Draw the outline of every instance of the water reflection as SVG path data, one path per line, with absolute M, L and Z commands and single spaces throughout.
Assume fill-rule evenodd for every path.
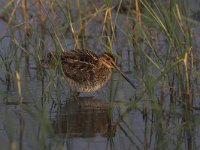
M 80 98 L 79 104 L 75 101 L 68 101 L 62 106 L 59 109 L 56 113 L 51 113 L 52 116 L 50 117 L 52 125 L 57 135 L 61 136 L 76 137 L 94 137 L 99 135 L 103 137 L 113 137 L 115 134 L 116 130 L 116 126 L 114 126 L 111 120 L 112 117 L 109 114 L 109 103 L 106 102 L 101 100 L 95 99 L 92 97 L 82 97 L 84 98 Z M 52 115 L 55 114 L 54 116 Z

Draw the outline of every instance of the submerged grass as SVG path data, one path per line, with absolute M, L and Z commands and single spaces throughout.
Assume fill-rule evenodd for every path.
M 12 141 L 9 141 L 9 147 L 14 150 L 17 145 L 19 149 L 26 149 L 25 143 L 31 142 L 24 139 L 24 125 L 26 121 L 23 113 L 26 109 L 26 105 L 22 104 L 26 92 L 31 89 L 23 87 L 24 83 L 29 80 L 40 84 L 35 94 L 40 96 L 34 97 L 34 106 L 28 114 L 39 123 L 37 133 L 39 139 L 37 148 L 44 149 L 73 149 L 68 132 L 65 137 L 66 142 L 60 142 L 56 134 L 50 136 L 54 137 L 50 141 L 45 133 L 52 132 L 51 123 L 47 121 L 49 116 L 43 111 L 48 109 L 53 101 L 58 107 L 60 112 L 63 97 L 67 95 L 64 91 L 66 90 L 65 86 L 61 82 L 57 73 L 51 73 L 47 74 L 41 67 L 40 60 L 50 50 L 62 51 L 66 49 L 79 48 L 88 48 L 98 52 L 106 51 L 114 53 L 120 66 L 125 70 L 133 72 L 130 76 L 138 85 L 136 91 L 121 88 L 123 83 L 118 81 L 111 80 L 109 84 L 109 90 L 108 97 L 110 104 L 109 116 L 114 127 L 118 129 L 116 137 L 123 133 L 124 137 L 118 141 L 117 137 L 108 138 L 107 149 L 118 149 L 120 142 L 125 145 L 125 149 L 132 147 L 135 149 L 197 149 L 199 144 L 198 140 L 199 128 L 198 123 L 200 119 L 196 116 L 199 112 L 199 97 L 198 93 L 199 85 L 199 44 L 195 43 L 196 31 L 196 27 L 200 25 L 191 18 L 190 3 L 186 0 L 184 2 L 176 0 L 164 1 L 157 0 L 155 1 L 139 0 L 115 1 L 106 0 L 101 2 L 97 1 L 74 1 L 66 0 L 58 1 L 25 0 L 21 1 L 13 1 L 5 2 L 1 5 L 0 14 L 0 26 L 5 29 L 1 34 L 0 44 L 1 43 L 0 83 L 12 84 L 7 90 L 13 90 L 17 92 L 20 100 L 19 111 L 19 140 L 13 138 L 16 133 L 7 132 L 8 137 L 12 137 Z M 120 99 L 127 102 L 126 104 L 118 103 L 119 111 L 119 117 L 115 118 L 115 109 L 112 107 L 113 101 Z M 14 56 L 6 54 L 6 51 L 13 51 Z M 140 126 L 139 131 L 134 126 Z M 113 74 L 112 79 L 117 78 Z M 48 80 L 44 77 L 48 75 Z M 9 107 L 3 104 L 3 107 Z M 6 37 L 7 41 L 3 41 Z M 52 144 L 52 141 L 57 143 Z

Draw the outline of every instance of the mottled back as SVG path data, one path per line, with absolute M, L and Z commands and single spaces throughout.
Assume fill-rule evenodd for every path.
M 61 60 L 63 71 L 66 77 L 67 77 L 79 83 L 83 83 L 87 81 L 94 81 L 94 78 L 96 78 L 95 73 L 98 69 L 98 62 L 99 64 L 98 56 L 94 53 L 92 51 L 83 49 L 84 50 L 80 50 L 76 49 L 78 50 L 72 50 L 64 52 L 63 52 L 61 56 Z

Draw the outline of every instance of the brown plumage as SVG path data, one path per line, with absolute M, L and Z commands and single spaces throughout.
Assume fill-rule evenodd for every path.
M 111 75 L 113 67 L 114 68 L 116 68 L 129 83 L 135 88 L 135 87 L 125 75 L 121 72 L 117 66 L 116 66 L 114 57 L 109 53 L 104 52 L 104 53 L 98 56 L 93 52 L 89 50 L 85 50 L 85 49 L 80 50 L 76 49 L 78 50 L 73 50 L 61 52 L 55 52 L 55 51 L 47 53 L 47 58 L 43 60 L 41 60 L 42 64 L 47 66 L 53 69 L 58 65 L 61 64 L 64 79 L 69 86 L 76 91 L 81 92 L 92 92 L 97 90 L 103 86 L 109 79 Z

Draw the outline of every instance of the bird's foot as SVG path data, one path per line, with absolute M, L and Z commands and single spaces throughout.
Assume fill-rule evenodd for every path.
M 80 97 L 79 99 L 79 94 L 81 93 L 77 92 L 74 92 L 73 94 L 72 92 L 71 99 L 71 100 L 75 101 L 79 104 L 80 104 L 79 101 Z

